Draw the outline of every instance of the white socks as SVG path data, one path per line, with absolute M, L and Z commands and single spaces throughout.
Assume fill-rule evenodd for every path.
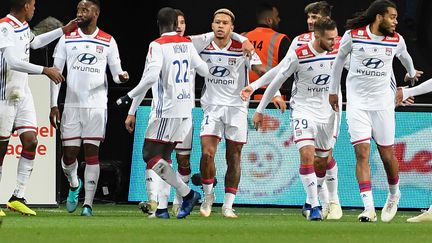
M 85 197 L 84 204 L 82 205 L 88 205 L 92 207 L 94 197 L 97 187 L 99 177 L 100 173 L 100 168 L 99 164 L 91 164 L 93 165 L 86 164 L 84 175 L 84 179 Z

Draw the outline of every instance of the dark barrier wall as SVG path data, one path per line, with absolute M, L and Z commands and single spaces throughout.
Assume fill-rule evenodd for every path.
M 148 44 L 159 36 L 156 24 L 156 13 L 160 7 L 169 6 L 183 10 L 186 16 L 187 26 L 186 34 L 196 34 L 211 31 L 210 27 L 213 13 L 216 9 L 224 7 L 231 9 L 236 16 L 235 32 L 243 32 L 253 29 L 255 22 L 255 8 L 256 4 L 263 1 L 252 0 L 246 1 L 219 0 L 215 1 L 191 0 L 177 1 L 155 1 L 150 5 L 148 1 L 140 3 L 148 6 L 144 8 L 138 6 L 136 1 L 129 0 L 117 1 L 102 1 L 102 8 L 99 20 L 99 27 L 114 36 L 118 44 L 123 68 L 130 73 L 131 80 L 128 84 L 121 86 L 110 82 L 109 93 L 108 118 L 106 140 L 101 149 L 101 158 L 119 160 L 124 162 L 123 173 L 127 178 L 129 175 L 133 136 L 127 133 L 124 127 L 125 111 L 119 111 L 112 106 L 112 102 L 118 97 L 124 94 L 137 84 L 142 75 Z M 413 57 L 416 68 L 425 71 L 424 80 L 432 77 L 432 61 L 429 57 L 432 52 L 432 1 L 412 0 L 397 0 L 396 2 L 399 12 L 399 21 L 398 30 L 405 38 L 409 51 Z M 304 6 L 312 1 L 281 1 L 272 1 L 279 9 L 281 20 L 279 31 L 285 33 L 292 38 L 307 30 L 306 19 L 304 12 Z M 29 25 L 33 26 L 46 17 L 51 16 L 65 22 L 75 17 L 77 1 L 73 0 L 36 0 L 36 10 L 34 18 Z M 334 6 L 333 17 L 338 23 L 340 36 L 344 31 L 345 21 L 358 11 L 367 8 L 371 1 L 327 1 Z M 32 61 L 41 64 L 52 63 L 51 54 L 55 44 L 51 44 L 47 49 L 32 52 Z M 398 84 L 402 85 L 403 76 L 405 72 L 399 61 L 395 61 L 394 66 Z M 0 0 L 0 16 L 5 16 L 8 12 L 7 0 Z M 417 98 L 415 102 L 426 103 L 432 103 L 432 95 L 424 95 Z M 119 197 L 122 201 L 127 199 L 127 185 Z M 197 84 L 197 88 L 201 88 L 202 84 Z

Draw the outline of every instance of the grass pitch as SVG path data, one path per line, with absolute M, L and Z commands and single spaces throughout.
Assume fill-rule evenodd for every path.
M 432 224 L 424 223 L 416 224 L 406 223 L 406 219 L 420 212 L 399 212 L 391 223 L 378 222 L 374 223 L 361 223 L 356 221 L 360 210 L 344 210 L 344 217 L 338 221 L 308 222 L 301 216 L 300 209 L 258 208 L 236 208 L 239 219 L 227 219 L 222 217 L 220 207 L 214 207 L 212 215 L 208 218 L 202 218 L 196 208 L 188 218 L 180 220 L 173 218 L 168 220 L 147 218 L 135 205 L 94 205 L 94 217 L 80 217 L 80 208 L 73 214 L 66 213 L 64 205 L 57 209 L 35 209 L 38 215 L 34 217 L 23 216 L 19 214 L 5 210 L 7 216 L 0 218 L 2 222 L 0 226 L 0 243 L 28 242 L 32 243 L 41 242 L 88 242 L 92 243 L 101 242 L 169 242 L 173 243 L 182 242 L 262 242 L 266 243 L 281 242 L 330 242 L 334 243 L 343 242 L 382 242 L 386 243 L 407 242 L 430 242 Z

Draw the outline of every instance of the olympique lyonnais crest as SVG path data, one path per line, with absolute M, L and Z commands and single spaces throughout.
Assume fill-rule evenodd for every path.
M 391 56 L 392 54 L 392 48 L 386 48 L 385 54 L 388 56 Z
M 96 46 L 96 52 L 99 53 L 103 53 L 103 46 Z
M 228 64 L 231 65 L 235 65 L 236 63 L 236 58 L 229 58 L 228 60 Z

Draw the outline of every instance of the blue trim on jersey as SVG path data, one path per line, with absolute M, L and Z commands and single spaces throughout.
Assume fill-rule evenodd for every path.
M 160 72 L 158 83 L 158 102 L 156 106 L 156 117 L 160 118 L 162 117 L 163 103 L 163 92 L 164 94 L 163 86 L 162 75 Z
M 388 44 L 376 42 L 369 42 L 358 40 L 353 40 L 353 43 L 359 43 L 373 45 L 388 46 L 393 47 L 397 47 L 397 44 Z
M 238 57 L 243 56 L 243 54 L 232 54 L 217 52 L 208 52 L 204 51 L 199 54 L 215 55 L 229 56 Z
M 391 81 L 390 85 L 393 91 L 396 92 L 397 89 L 395 80 L 391 77 Z
M 165 132 L 167 123 L 167 120 L 169 119 L 165 118 L 161 118 L 160 124 L 159 125 L 158 132 L 156 138 L 159 140 L 163 140 L 163 136 Z
M 19 30 L 14 30 L 15 33 L 23 32 L 24 31 L 30 28 L 29 27 L 28 25 L 26 28 Z
M 307 60 L 299 61 L 299 64 L 301 64 L 313 62 L 327 60 L 333 60 L 337 57 L 326 57 L 324 58 L 320 58 L 309 60 Z
M 67 40 L 69 41 L 65 41 L 65 43 L 72 43 L 83 42 L 87 42 L 91 43 L 98 44 L 108 47 L 110 47 L 110 45 L 103 43 L 91 40 Z

